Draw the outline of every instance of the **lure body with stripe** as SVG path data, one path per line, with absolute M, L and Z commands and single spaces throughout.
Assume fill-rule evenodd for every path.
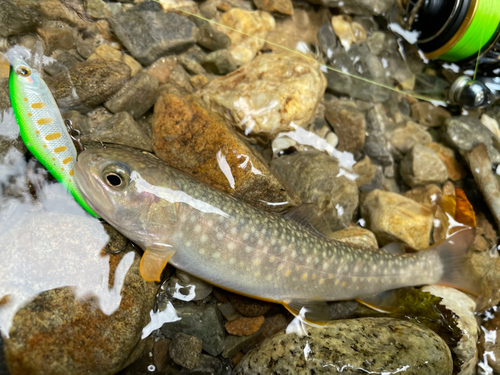
M 74 167 L 77 156 L 75 147 L 62 118 L 57 105 L 49 89 L 37 71 L 33 70 L 20 56 L 10 55 L 11 69 L 9 83 L 10 96 L 15 117 L 20 129 L 21 136 L 26 146 L 29 150 L 59 182 L 63 184 L 81 206 L 92 215 L 97 217 L 96 213 L 90 208 L 77 186 L 74 177 Z

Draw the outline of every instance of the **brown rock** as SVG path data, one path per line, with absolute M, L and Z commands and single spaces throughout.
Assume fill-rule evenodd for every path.
M 457 181 L 465 177 L 466 172 L 460 164 L 456 160 L 454 151 L 451 149 L 446 147 L 439 143 L 432 142 L 424 145 L 434 151 L 445 165 L 448 173 L 448 177 L 453 181 Z
M 407 191 L 404 195 L 409 198 L 425 206 L 431 211 L 434 205 L 433 202 L 437 202 L 437 197 L 442 194 L 441 188 L 434 184 L 430 184 L 424 187 L 417 187 Z
M 42 27 L 37 29 L 37 32 L 44 41 L 45 49 L 45 53 L 50 55 L 53 52 L 58 49 L 69 50 L 75 46 L 77 34 L 76 30 L 61 22 L 57 21 L 51 21 L 51 23 Z
M 398 128 L 388 134 L 388 139 L 393 146 L 400 152 L 403 154 L 405 154 L 411 150 L 414 145 L 419 144 L 424 144 L 428 143 L 432 141 L 432 137 L 426 130 L 424 127 L 409 120 L 406 125 L 403 127 Z
M 160 83 L 166 83 L 172 70 L 177 64 L 177 59 L 174 57 L 162 57 L 153 63 L 148 69 L 147 73 L 157 78 Z
M 39 4 L 41 13 L 46 19 L 63 21 L 67 23 L 72 26 L 83 28 L 87 26 L 90 22 L 90 19 L 85 19 L 87 18 L 80 16 L 85 13 L 82 5 L 75 2 L 71 3 L 71 7 L 63 5 L 59 0 L 42 0 Z
M 278 13 L 293 16 L 293 5 L 291 0 L 253 0 L 254 3 L 257 9 L 271 13 Z
M 248 317 L 254 317 L 258 316 L 263 315 L 269 311 L 273 305 L 271 303 L 259 300 L 254 299 L 240 295 L 232 293 L 227 292 L 227 296 L 229 300 L 235 309 L 241 314 Z
M 431 127 L 438 127 L 444 124 L 445 119 L 451 117 L 451 114 L 445 109 L 441 107 L 437 107 L 427 102 L 420 101 L 411 105 L 412 117 L 419 123 L 426 126 Z
M 337 148 L 340 151 L 346 151 L 351 152 L 363 149 L 366 136 L 366 122 L 364 114 L 355 108 L 354 102 L 352 105 L 342 105 L 338 102 L 331 102 L 326 105 L 325 110 L 325 117 L 328 122 L 333 128 L 339 140 Z
M 94 50 L 94 52 L 89 56 L 88 60 L 93 60 L 100 59 L 108 61 L 118 61 L 126 64 L 130 68 L 131 72 L 131 76 L 133 76 L 140 72 L 142 68 L 141 64 L 137 62 L 134 58 L 128 55 L 123 52 L 116 49 L 107 44 L 103 44 Z
M 263 324 L 265 319 L 262 315 L 258 317 L 242 317 L 232 321 L 225 323 L 225 327 L 228 333 L 237 336 L 246 336 L 251 334 L 257 331 Z
M 368 249 L 378 249 L 378 245 L 377 240 L 374 234 L 370 231 L 364 228 L 356 226 L 353 226 L 334 232 L 330 237 L 339 241 L 345 242 L 353 245 L 357 247 L 362 247 Z
M 400 172 L 404 181 L 410 186 L 413 187 L 420 185 L 425 185 L 434 183 L 439 184 L 444 184 L 448 178 L 447 170 L 445 165 L 434 151 L 420 144 L 416 144 L 405 156 L 400 165 Z
M 175 363 L 190 370 L 197 368 L 200 362 L 203 343 L 199 338 L 179 332 L 173 338 L 169 345 L 169 352 L 170 356 Z
M 190 81 L 191 85 L 196 89 L 194 90 L 198 90 L 202 88 L 207 85 L 210 81 L 208 77 L 207 76 L 203 74 L 198 74 L 200 75 L 196 75 L 190 78 Z
M 210 116 L 207 110 L 203 107 L 192 96 L 185 99 L 172 95 L 162 94 L 154 107 L 153 138 L 155 153 L 170 165 L 193 175 L 205 182 L 236 197 L 244 200 L 263 209 L 277 211 L 299 204 L 299 198 L 280 178 L 271 173 L 262 157 L 253 150 L 246 142 L 239 138 L 233 129 L 220 120 Z M 289 202 L 285 205 L 271 206 L 265 202 Z

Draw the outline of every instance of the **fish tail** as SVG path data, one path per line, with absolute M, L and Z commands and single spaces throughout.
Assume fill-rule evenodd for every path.
M 475 228 L 466 228 L 455 233 L 443 241 L 433 246 L 429 251 L 438 255 L 442 265 L 442 275 L 440 279 L 437 283 L 439 285 L 448 286 L 468 292 L 475 295 L 479 295 L 481 290 L 481 283 L 478 277 L 473 272 L 468 254 L 468 251 L 474 241 L 475 235 Z

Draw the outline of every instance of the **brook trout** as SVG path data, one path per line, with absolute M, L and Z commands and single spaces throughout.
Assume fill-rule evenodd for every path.
M 140 271 L 146 280 L 158 280 L 167 260 L 176 267 L 222 288 L 255 298 L 283 304 L 296 313 L 310 301 L 320 300 L 325 301 L 354 299 L 397 288 L 436 283 L 458 287 L 465 286 L 466 277 L 462 274 L 466 253 L 473 237 L 473 229 L 461 230 L 429 250 L 413 254 L 393 254 L 380 250 L 368 250 L 322 236 L 309 226 L 300 223 L 300 215 L 294 214 L 290 218 L 265 212 L 212 188 L 152 157 L 117 149 L 92 149 L 80 154 L 75 170 L 77 183 L 89 204 L 99 215 L 132 241 L 145 249 Z

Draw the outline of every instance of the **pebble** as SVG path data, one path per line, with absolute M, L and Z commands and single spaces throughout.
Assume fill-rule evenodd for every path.
M 372 163 L 369 157 L 365 156 L 362 160 L 358 161 L 353 167 L 353 172 L 358 176 L 355 181 L 360 191 L 371 191 L 375 189 L 379 189 L 382 187 L 383 179 L 383 175 L 382 168 Z
M 318 30 L 317 34 L 317 38 L 320 46 L 324 54 L 329 62 L 332 58 L 337 48 L 337 39 L 331 22 L 328 22 L 321 25 Z
M 218 305 L 219 310 L 220 310 L 224 317 L 227 321 L 232 321 L 242 316 L 238 313 L 230 302 L 225 302 L 227 303 L 222 303 Z
M 118 61 L 124 63 L 129 67 L 131 72 L 131 76 L 134 76 L 142 70 L 142 65 L 129 55 L 125 53 L 114 48 L 108 44 L 103 44 L 98 46 L 88 58 L 88 60 L 92 60 L 101 59 L 109 61 Z
M 199 338 L 203 343 L 203 349 L 211 355 L 216 356 L 222 352 L 224 348 L 224 340 L 225 334 L 221 315 L 216 305 L 212 304 L 201 306 L 194 305 L 180 306 L 175 306 L 176 311 L 181 320 L 174 322 L 164 324 L 161 329 L 164 335 L 168 338 L 173 338 L 179 332 Z
M 432 142 L 424 145 L 434 151 L 445 165 L 448 173 L 448 177 L 453 181 L 457 181 L 465 177 L 466 173 L 464 169 L 457 160 L 454 152 L 452 149 L 448 148 L 440 143 Z
M 416 144 L 400 163 L 400 172 L 405 183 L 412 187 L 434 183 L 437 184 L 444 184 L 448 178 L 447 168 L 436 153 L 431 149 L 420 144 Z
M 199 28 L 199 34 L 197 44 L 211 51 L 216 51 L 222 49 L 226 49 L 230 47 L 231 43 L 231 39 L 227 35 L 220 31 L 214 29 L 210 23 L 206 22 L 199 24 L 195 21 L 194 21 Z
M 408 153 L 415 145 L 419 144 L 423 145 L 432 142 L 432 136 L 428 133 L 424 127 L 412 121 L 408 121 L 404 127 L 399 127 L 387 134 L 387 138 L 393 147 L 398 151 L 404 155 Z
M 261 208 L 265 210 L 280 211 L 300 203 L 300 199 L 283 181 L 279 176 L 271 172 L 264 159 L 236 134 L 234 130 L 219 118 L 210 114 L 199 102 L 196 98 L 190 97 L 183 99 L 177 96 L 162 94 L 155 105 L 153 125 L 153 139 L 155 153 L 170 165 L 191 174 L 196 175 L 198 179 Z M 268 205 L 267 202 L 290 202 L 286 205 L 278 206 Z M 186 142 L 190 143 L 192 147 L 185 147 Z
M 262 315 L 257 317 L 241 317 L 231 321 L 226 322 L 225 325 L 226 330 L 229 334 L 237 336 L 246 336 L 250 335 L 255 332 L 258 331 L 264 322 L 265 319 Z
M 226 49 L 220 49 L 209 54 L 205 57 L 201 64 L 208 72 L 219 75 L 225 75 L 234 71 L 237 69 L 236 63 L 233 58 L 231 53 Z
M 337 149 L 340 151 L 345 151 L 352 152 L 363 149 L 365 143 L 366 133 L 366 120 L 364 115 L 361 111 L 357 110 L 355 104 L 349 101 L 334 101 L 332 102 L 325 103 L 325 117 L 328 122 L 333 128 L 335 133 L 338 137 L 338 144 Z
M 374 190 L 368 194 L 361 204 L 360 212 L 362 217 L 366 222 L 367 228 L 375 234 L 380 245 L 385 245 L 392 242 L 400 242 L 415 250 L 421 250 L 426 249 L 429 245 L 430 236 L 433 223 L 433 216 L 431 211 L 424 206 L 416 202 L 411 199 L 395 193 L 378 190 Z
M 265 42 L 262 40 L 267 38 L 268 32 L 275 28 L 275 20 L 269 13 L 261 11 L 246 11 L 241 9 L 233 8 L 216 19 L 218 23 L 251 35 L 261 39 L 250 38 L 242 33 L 231 30 L 221 26 L 215 26 L 216 30 L 225 34 L 230 38 L 231 44 L 228 49 L 237 65 L 242 65 L 251 61 L 262 48 Z
M 367 132 L 365 142 L 364 150 L 366 153 L 374 163 L 387 167 L 393 165 L 393 159 L 388 147 L 388 142 L 385 136 L 385 132 L 388 125 L 388 120 L 385 114 L 381 113 L 379 105 L 368 111 L 367 120 Z
M 253 342 L 259 335 L 261 331 L 257 331 L 249 335 L 243 336 L 228 335 L 225 339 L 225 346 L 224 350 L 221 355 L 225 358 L 232 358 L 245 347 Z
M 201 75 L 192 76 L 190 79 L 190 83 L 196 91 L 206 86 L 211 80 L 204 74 L 199 74 Z
M 405 367 L 405 373 L 415 375 L 451 375 L 453 368 L 451 353 L 445 342 L 431 330 L 415 324 L 390 318 L 363 318 L 361 319 L 339 320 L 331 322 L 325 327 L 307 327 L 307 335 L 300 337 L 294 334 L 279 333 L 266 340 L 246 354 L 232 373 L 236 375 L 253 373 L 266 374 L 290 374 L 297 373 L 297 369 L 304 373 L 327 374 L 345 374 L 347 369 L 356 369 L 348 373 L 394 373 Z
M 148 111 L 155 103 L 158 97 L 158 92 L 159 82 L 157 78 L 147 73 L 138 73 L 107 101 L 103 104 L 107 109 L 113 113 L 117 113 L 125 111 L 129 113 L 135 120 Z
M 82 4 L 76 3 L 71 4 L 71 9 L 65 6 L 61 6 L 60 0 L 41 0 L 39 3 L 41 16 L 42 14 L 45 19 L 51 20 L 55 20 L 62 21 L 68 24 L 68 25 L 80 28 L 84 28 L 88 26 L 89 21 L 84 18 L 80 17 L 78 13 L 79 11 L 81 15 L 84 11 Z
M 305 126 L 312 120 L 319 102 L 323 95 L 326 84 L 325 79 L 319 68 L 318 64 L 296 54 L 288 53 L 271 53 L 256 57 L 253 61 L 227 76 L 216 79 L 211 82 L 196 94 L 207 104 L 209 110 L 218 113 L 230 121 L 232 125 L 240 129 L 247 135 L 274 138 L 280 132 L 289 131 L 295 129 L 289 124 L 293 123 L 297 126 Z
M 378 245 L 377 240 L 374 234 L 370 230 L 356 226 L 351 226 L 346 228 L 336 231 L 330 235 L 330 238 L 340 241 L 348 243 L 358 247 L 362 247 L 366 249 L 379 249 Z
M 190 370 L 193 370 L 199 366 L 202 349 L 202 341 L 196 337 L 185 334 L 178 332 L 172 339 L 169 345 L 169 352 L 170 356 L 175 363 Z
M 247 317 L 257 317 L 265 314 L 272 308 L 273 304 L 271 303 L 247 297 L 234 293 L 226 292 L 226 296 L 237 311 L 241 314 Z
M 341 168 L 337 159 L 325 153 L 317 151 L 299 152 L 289 155 L 285 155 L 272 161 L 272 166 L 292 187 L 298 194 L 303 202 L 314 204 L 332 232 L 349 226 L 358 204 L 358 188 L 356 182 L 344 175 L 345 170 Z
M 431 184 L 424 186 L 416 187 L 412 189 L 405 192 L 403 195 L 421 204 L 430 210 L 433 210 L 437 203 L 436 198 L 443 193 L 438 185 Z M 436 231 L 437 227 L 433 230 Z
M 34 30 L 37 23 L 37 16 L 38 6 L 37 2 L 29 3 L 21 3 L 10 1 L 3 1 L 0 10 L 0 18 L 2 25 L 0 29 L 0 37 L 5 38 L 14 35 L 26 33 Z
M 425 126 L 430 127 L 439 127 L 443 125 L 445 120 L 452 115 L 445 109 L 441 107 L 437 107 L 427 102 L 423 101 L 419 101 L 412 104 L 411 107 L 412 117 L 419 123 Z
M 362 25 L 354 21 L 349 17 L 344 15 L 332 17 L 332 21 L 331 21 L 334 31 L 343 47 L 348 51 L 353 43 L 358 45 L 362 43 L 366 40 L 367 34 Z
M 190 82 L 190 76 L 183 67 L 181 64 L 177 64 L 171 71 L 166 83 L 171 85 L 186 95 L 194 92 L 194 90 Z M 161 92 L 161 86 L 160 89 Z
M 184 54 L 177 56 L 177 60 L 180 65 L 182 65 L 188 74 L 193 75 L 206 73 L 206 71 L 202 65 L 191 56 L 187 54 Z
M 56 75 L 67 70 L 71 67 L 83 61 L 80 55 L 74 50 L 66 51 L 60 50 L 56 50 L 50 57 L 56 60 L 48 64 L 43 67 L 44 72 L 52 76 Z
M 500 139 L 500 128 L 498 123 L 496 119 L 491 117 L 484 113 L 481 117 L 481 123 L 485 126 L 496 136 Z
M 196 42 L 198 35 L 198 29 L 192 21 L 175 13 L 169 13 L 145 11 L 141 10 L 130 10 L 121 13 L 117 16 L 109 20 L 116 36 L 132 55 L 136 59 L 142 64 L 147 65 L 151 64 L 159 58 L 170 53 L 177 53 L 186 50 Z
M 177 61 L 176 57 L 168 56 L 170 57 L 163 57 L 154 62 L 148 69 L 147 72 L 150 76 L 156 77 L 161 84 L 166 83 L 168 79 L 173 68 L 177 65 Z
M 78 35 L 76 30 L 65 24 L 59 21 L 49 21 L 41 27 L 37 28 L 37 33 L 42 39 L 44 43 L 44 53 L 49 55 L 53 52 L 59 49 L 65 50 L 69 50 L 75 47 L 76 40 Z
M 85 0 L 84 5 L 86 12 L 92 17 L 97 19 L 104 18 L 108 18 L 116 15 L 120 13 L 121 9 L 121 3 L 105 2 L 102 0 Z
M 62 112 L 73 109 L 83 112 L 87 112 L 93 108 L 106 101 L 126 83 L 130 77 L 130 69 L 126 64 L 116 61 L 93 60 L 80 63 L 53 77 L 47 83 L 52 90 L 59 107 Z
M 258 10 L 269 12 L 267 13 L 277 13 L 282 15 L 286 15 L 293 16 L 293 5 L 291 0 L 253 0 L 253 1 Z

